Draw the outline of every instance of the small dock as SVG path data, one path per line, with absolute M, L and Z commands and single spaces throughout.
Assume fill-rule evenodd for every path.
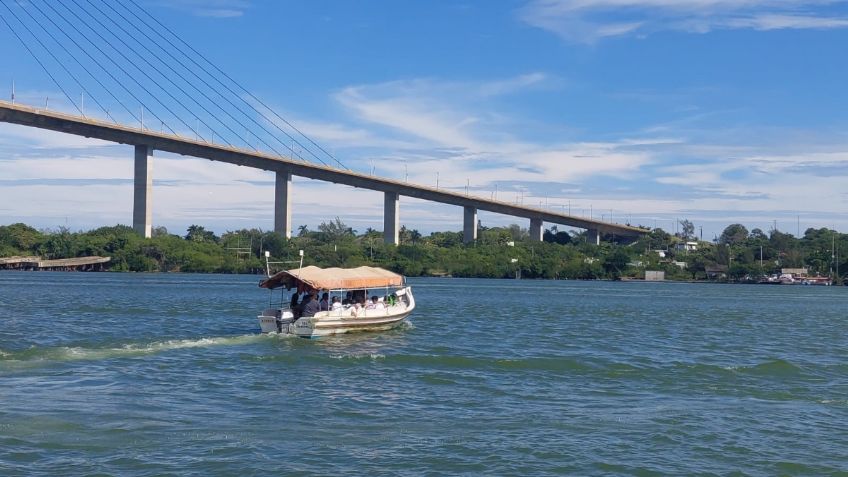
M 48 260 L 37 256 L 14 256 L 10 257 L 0 258 L 0 269 L 29 270 L 77 271 L 102 271 L 106 268 L 106 264 L 111 261 L 111 257 L 105 257 L 95 256 Z

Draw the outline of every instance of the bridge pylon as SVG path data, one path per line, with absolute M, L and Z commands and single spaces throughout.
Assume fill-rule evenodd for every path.
M 135 145 L 134 172 L 134 193 L 133 216 L 133 228 L 140 235 L 149 239 L 152 235 L 152 191 L 153 181 L 152 168 L 153 164 L 152 157 L 152 149 L 144 145 Z

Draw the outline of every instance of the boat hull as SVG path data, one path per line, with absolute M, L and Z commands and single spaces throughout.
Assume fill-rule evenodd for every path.
M 296 321 L 290 327 L 290 333 L 305 338 L 313 338 L 347 333 L 381 331 L 389 330 L 400 325 L 411 312 L 410 311 L 399 314 L 371 318 L 341 317 L 303 318 Z
M 305 317 L 294 321 L 292 313 L 288 310 L 267 309 L 258 318 L 262 333 L 274 333 L 289 334 L 307 338 L 314 338 L 339 334 L 362 332 L 382 331 L 389 330 L 398 326 L 411 314 L 415 307 L 415 302 L 409 286 L 402 291 L 403 297 L 401 303 L 382 309 L 361 309 L 357 316 L 353 316 L 351 309 L 336 310 L 320 312 L 312 317 Z

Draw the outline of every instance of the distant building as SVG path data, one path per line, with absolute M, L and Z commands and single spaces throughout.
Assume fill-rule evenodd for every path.
M 685 242 L 680 242 L 675 245 L 676 250 L 689 252 L 693 251 L 697 251 L 698 247 L 698 242 L 694 241 L 689 241 Z
M 781 275 L 789 275 L 795 278 L 805 278 L 808 274 L 808 268 L 781 268 Z
M 705 267 L 705 272 L 708 279 L 724 278 L 727 274 L 728 268 L 726 265 L 709 265 Z
M 645 270 L 645 281 L 665 281 L 665 271 L 653 271 Z

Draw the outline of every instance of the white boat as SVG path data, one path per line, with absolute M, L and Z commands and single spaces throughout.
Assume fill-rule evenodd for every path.
M 360 267 L 349 269 L 309 266 L 279 272 L 261 281 L 259 287 L 269 289 L 271 296 L 271 306 L 258 316 L 262 333 L 279 333 L 311 338 L 351 332 L 387 330 L 399 325 L 416 307 L 411 287 L 407 286 L 403 276 L 377 267 Z M 302 307 L 292 306 L 292 296 L 300 293 L 316 292 L 319 298 L 326 292 L 329 305 L 311 316 L 300 316 Z M 341 305 L 345 298 L 352 299 L 355 303 Z M 274 298 L 278 289 L 280 298 L 275 307 Z M 368 300 L 368 304 L 363 304 L 363 298 Z M 338 298 L 338 306 L 332 303 Z

